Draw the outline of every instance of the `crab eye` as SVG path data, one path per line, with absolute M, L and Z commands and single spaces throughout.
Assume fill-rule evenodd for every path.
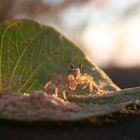
M 73 69 L 74 69 L 74 68 L 73 64 L 70 64 L 70 68 Z
M 80 64 L 79 66 L 80 70 L 82 68 L 82 64 Z

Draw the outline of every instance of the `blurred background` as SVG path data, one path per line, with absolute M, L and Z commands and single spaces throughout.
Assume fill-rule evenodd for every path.
M 86 52 L 90 59 L 92 61 L 99 65 L 112 79 L 116 84 L 122 88 L 134 87 L 140 85 L 140 0 L 0 0 L 0 22 L 8 19 L 15 18 L 28 18 L 33 19 L 40 22 L 44 24 L 49 24 L 56 27 L 60 31 L 80 46 L 80 48 Z

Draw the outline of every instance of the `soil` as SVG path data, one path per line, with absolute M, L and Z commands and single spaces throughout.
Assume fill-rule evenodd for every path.
M 127 114 L 113 114 L 118 117 L 112 119 L 112 116 L 106 116 L 98 118 L 93 118 L 87 121 L 87 120 L 80 122 L 67 122 L 63 123 L 59 122 L 59 123 L 55 122 L 51 122 L 47 123 L 47 122 L 26 123 L 8 121 L 4 120 L 0 120 L 0 138 L 1 140 L 5 139 L 20 140 L 30 139 L 41 140 L 50 139 L 48 140 L 58 139 L 62 140 L 81 139 L 85 139 L 90 140 L 88 139 L 101 140 L 99 139 L 108 140 L 139 140 L 140 138 L 140 132 L 139 134 L 140 126 L 140 113 L 131 113 Z

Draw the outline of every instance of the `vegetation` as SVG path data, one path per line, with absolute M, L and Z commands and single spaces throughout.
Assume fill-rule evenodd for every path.
M 4 22 L 0 24 L 0 91 L 3 95 L 6 92 L 13 92 L 20 93 L 38 90 L 41 90 L 43 86 L 46 82 L 50 80 L 53 74 L 64 74 L 69 68 L 69 66 L 72 62 L 76 67 L 82 64 L 83 66 L 80 72 L 89 74 L 94 77 L 94 79 L 98 86 L 103 90 L 108 93 L 104 95 L 96 95 L 90 96 L 83 93 L 87 90 L 79 88 L 78 95 L 72 95 L 67 98 L 70 103 L 74 103 L 82 108 L 79 112 L 74 112 L 71 116 L 67 117 L 58 118 L 58 120 L 77 120 L 94 116 L 100 116 L 119 111 L 122 108 L 131 104 L 139 103 L 140 95 L 140 88 L 135 88 L 124 90 L 120 90 L 110 79 L 98 66 L 94 64 L 89 61 L 84 53 L 73 43 L 66 38 L 60 33 L 53 28 L 49 26 L 44 26 L 36 22 L 29 20 L 18 20 L 13 20 Z M 46 117 L 46 121 L 48 118 L 49 120 L 52 118 Z M 0 112 L 0 116 L 2 116 L 2 112 Z

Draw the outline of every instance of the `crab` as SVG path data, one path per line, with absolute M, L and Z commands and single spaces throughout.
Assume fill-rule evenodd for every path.
M 97 94 L 102 94 L 103 92 L 98 86 L 95 81 L 93 77 L 90 75 L 86 73 L 81 74 L 81 65 L 79 65 L 79 67 L 74 68 L 74 66 L 72 65 L 70 65 L 70 69 L 63 74 L 53 74 L 52 79 L 45 84 L 43 88 L 47 93 L 57 95 L 55 96 L 63 97 L 66 101 L 66 94 L 73 94 L 76 89 L 78 85 L 82 85 L 82 89 L 88 87 L 89 91 L 89 94 L 95 94 L 95 91 L 92 89 L 95 89 Z

